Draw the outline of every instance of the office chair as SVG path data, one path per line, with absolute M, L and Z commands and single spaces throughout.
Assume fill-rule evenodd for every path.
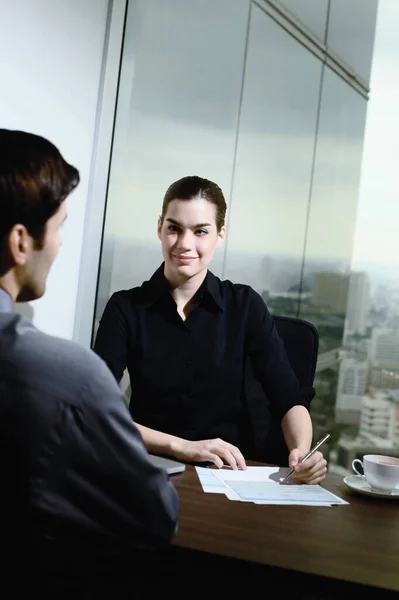
M 280 422 L 272 416 L 269 406 L 269 402 L 261 385 L 255 377 L 250 359 L 248 358 L 245 369 L 244 393 L 248 412 L 252 438 L 252 448 L 246 458 L 284 466 L 288 466 L 288 450 L 282 432 Z M 313 386 L 318 354 L 319 338 L 318 332 L 315 326 L 309 322 L 301 319 L 281 316 L 272 316 L 278 332 L 283 341 L 292 368 L 299 382 L 301 393 L 311 402 L 315 394 L 315 390 Z

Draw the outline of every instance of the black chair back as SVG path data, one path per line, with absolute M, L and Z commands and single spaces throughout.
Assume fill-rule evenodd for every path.
M 288 466 L 288 450 L 281 429 L 281 425 L 272 415 L 269 408 L 269 402 L 260 383 L 256 380 L 250 359 L 247 359 L 245 374 L 245 396 L 252 433 L 252 447 L 247 454 L 246 458 L 275 464 L 282 466 Z M 313 386 L 317 362 L 319 342 L 319 336 L 316 327 L 311 323 L 303 319 L 281 316 L 273 316 L 274 323 L 279 334 L 283 341 L 292 368 L 299 382 L 302 394 L 311 402 L 315 394 L 315 390 Z

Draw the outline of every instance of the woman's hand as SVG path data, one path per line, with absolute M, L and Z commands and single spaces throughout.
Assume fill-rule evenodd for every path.
M 246 463 L 244 457 L 237 447 L 219 438 L 213 439 L 194 441 L 182 440 L 175 452 L 176 456 L 179 460 L 196 463 L 201 462 L 212 462 L 216 467 L 220 468 L 227 465 L 234 469 L 240 468 L 246 470 Z
M 317 451 L 302 463 L 300 463 L 301 460 L 306 453 L 298 448 L 294 448 L 289 455 L 289 464 L 290 468 L 295 468 L 295 473 L 291 476 L 289 481 L 297 483 L 316 484 L 320 484 L 325 479 L 327 471 L 327 462 L 324 458 L 321 452 Z

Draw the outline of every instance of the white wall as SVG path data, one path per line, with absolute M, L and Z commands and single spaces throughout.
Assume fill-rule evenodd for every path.
M 64 157 L 79 169 L 82 182 L 68 200 L 69 217 L 63 228 L 63 247 L 50 273 L 45 296 L 20 310 L 33 314 L 33 321 L 42 330 L 67 338 L 73 335 L 87 200 L 89 190 L 93 150 L 96 136 L 97 116 L 109 0 L 0 0 L 0 127 L 25 130 L 42 135 L 57 145 Z

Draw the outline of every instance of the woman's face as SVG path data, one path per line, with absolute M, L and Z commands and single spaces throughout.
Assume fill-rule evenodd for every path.
M 176 199 L 169 203 L 163 220 L 159 219 L 158 224 L 158 235 L 162 244 L 162 251 L 165 263 L 165 277 L 171 281 L 184 281 L 200 275 L 204 275 L 216 249 L 221 243 L 225 234 L 224 226 L 218 233 L 216 222 L 216 205 L 202 198 L 195 198 L 189 201 Z

